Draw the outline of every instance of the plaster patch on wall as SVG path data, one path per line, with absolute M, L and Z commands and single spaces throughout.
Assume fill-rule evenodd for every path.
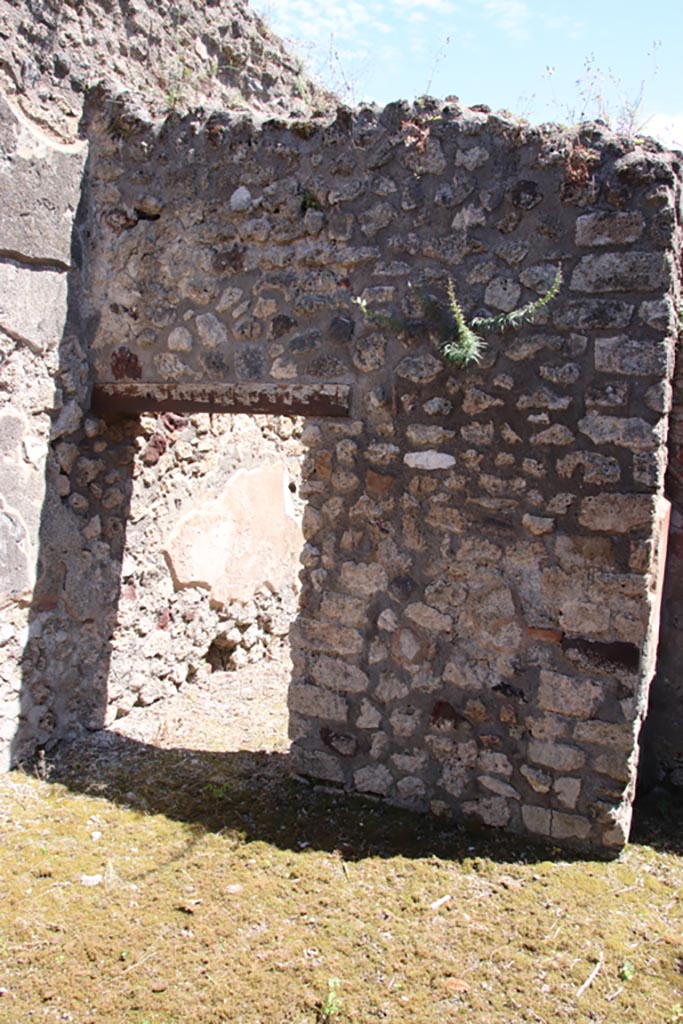
M 179 520 L 165 540 L 164 549 L 176 588 L 199 586 L 209 590 L 212 604 L 225 605 L 232 601 L 249 601 L 261 587 L 266 586 L 275 592 L 296 577 L 303 540 L 300 524 L 296 520 L 289 490 L 286 469 L 281 463 L 267 463 L 253 469 L 240 469 L 229 478 L 219 496 L 201 504 Z

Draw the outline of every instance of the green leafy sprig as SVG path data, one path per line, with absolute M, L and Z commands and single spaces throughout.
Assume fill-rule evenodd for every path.
M 447 284 L 448 307 L 446 311 L 440 310 L 440 336 L 436 344 L 445 363 L 455 367 L 462 368 L 481 361 L 486 344 L 483 336 L 518 329 L 534 320 L 538 312 L 558 294 L 562 283 L 562 271 L 559 265 L 552 286 L 543 296 L 515 310 L 489 317 L 474 317 L 469 325 L 456 298 L 453 280 L 449 278 Z M 392 316 L 369 309 L 366 301 L 359 298 L 355 301 L 365 318 L 381 327 L 400 331 L 406 329 L 406 323 Z M 421 304 L 427 313 L 433 312 L 435 302 L 423 300 Z
M 439 348 L 442 356 L 447 363 L 459 367 L 480 362 L 485 346 L 482 336 L 518 329 L 533 321 L 538 312 L 552 300 L 558 293 L 562 283 L 562 266 L 558 266 L 553 284 L 543 296 L 515 310 L 490 317 L 474 317 L 468 327 L 455 296 L 453 282 L 449 277 L 447 289 L 450 313 L 454 330 L 454 337 L 439 341 Z
M 478 317 L 472 320 L 472 327 L 486 334 L 497 333 L 512 329 L 518 329 L 522 326 L 533 321 L 537 313 L 553 299 L 559 292 L 563 279 L 561 266 L 558 266 L 553 284 L 547 292 L 537 300 L 532 301 L 521 307 L 508 313 L 501 314 L 491 317 L 482 318 Z
M 479 363 L 481 359 L 485 345 L 483 340 L 466 322 L 461 308 L 455 297 L 453 281 L 449 277 L 447 287 L 450 315 L 454 332 L 452 337 L 441 339 L 438 344 L 440 352 L 445 361 L 451 365 L 458 367 L 464 367 L 472 363 Z

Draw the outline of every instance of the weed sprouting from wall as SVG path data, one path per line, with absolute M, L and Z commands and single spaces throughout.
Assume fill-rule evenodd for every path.
M 436 333 L 436 342 L 439 352 L 446 363 L 456 368 L 464 368 L 471 364 L 478 364 L 481 360 L 485 346 L 484 336 L 516 330 L 533 321 L 542 308 L 556 297 L 562 284 L 562 271 L 559 265 L 552 286 L 543 296 L 509 312 L 487 317 L 476 317 L 468 324 L 456 296 L 453 281 L 449 278 L 446 285 L 448 301 L 445 312 L 432 301 L 422 296 L 418 297 L 428 320 L 437 319 L 441 321 Z M 401 320 L 370 310 L 363 299 L 355 299 L 356 303 L 365 317 L 379 326 L 403 330 L 406 325 Z

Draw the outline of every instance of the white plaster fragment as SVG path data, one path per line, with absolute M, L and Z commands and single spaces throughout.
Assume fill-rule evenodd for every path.
M 404 463 L 412 468 L 429 470 L 448 469 L 454 466 L 456 461 L 455 457 L 449 454 L 431 449 L 420 452 L 411 452 L 404 455 Z

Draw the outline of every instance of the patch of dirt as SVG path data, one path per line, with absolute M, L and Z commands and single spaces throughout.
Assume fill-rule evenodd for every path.
M 195 747 L 207 751 L 285 751 L 289 749 L 288 729 L 287 691 L 292 669 L 288 643 L 284 642 L 270 647 L 265 659 L 232 671 L 214 671 L 201 681 L 185 684 L 175 697 L 144 707 L 137 707 L 113 725 L 112 731 L 122 736 L 162 748 Z

